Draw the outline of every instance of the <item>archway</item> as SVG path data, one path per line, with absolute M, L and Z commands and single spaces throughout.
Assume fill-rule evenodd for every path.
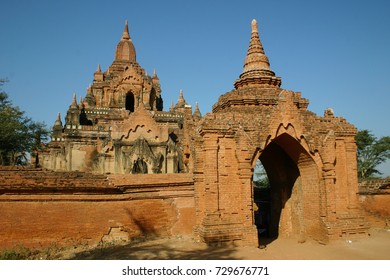
M 320 203 L 318 173 L 315 162 L 309 154 L 302 146 L 299 142 L 288 134 L 284 133 L 268 144 L 258 157 L 265 169 L 269 182 L 269 188 L 254 188 L 254 195 L 253 199 L 257 209 L 255 209 L 255 222 L 258 229 L 260 244 L 271 242 L 279 237 L 295 237 L 302 241 L 308 236 L 316 238 L 320 230 Z
M 134 94 L 131 92 L 130 92 L 126 94 L 125 103 L 125 109 L 131 111 L 129 112 L 134 112 L 135 103 Z
M 152 89 L 150 94 L 149 103 L 151 110 L 155 110 L 156 108 L 155 104 L 156 102 L 156 94 L 155 89 Z

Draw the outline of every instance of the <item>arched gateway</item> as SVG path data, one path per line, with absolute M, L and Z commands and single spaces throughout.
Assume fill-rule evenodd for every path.
M 259 157 L 267 173 L 270 185 L 268 192 L 265 197 L 259 196 L 260 200 L 269 202 L 264 205 L 259 205 L 260 211 L 266 210 L 266 231 L 268 237 L 273 238 L 280 236 L 295 236 L 305 240 L 307 234 L 320 238 L 321 229 L 320 214 L 320 180 L 318 171 L 318 167 L 315 161 L 296 138 L 287 133 L 283 133 L 282 135 L 278 136 L 261 151 Z M 305 201 L 310 201 L 310 203 L 305 203 Z M 265 206 L 266 209 L 260 209 Z
M 259 38 L 257 23 L 253 19 L 250 44 L 244 64 L 244 71 L 234 83 L 235 89 L 221 96 L 213 108 L 213 112 L 202 119 L 199 126 L 199 137 L 196 148 L 195 178 L 197 215 L 196 231 L 199 237 L 207 242 L 225 242 L 252 245 L 258 244 L 258 235 L 254 215 L 254 193 L 252 185 L 253 170 L 257 159 L 260 159 L 267 173 L 271 185 L 268 198 L 270 205 L 267 211 L 267 230 L 270 237 L 285 236 L 296 236 L 302 240 L 310 238 L 326 242 L 330 239 L 345 235 L 366 233 L 367 225 L 360 217 L 357 196 L 355 127 L 342 118 L 334 116 L 332 110 L 327 110 L 322 118 L 307 110 L 308 100 L 301 97 L 301 94 L 280 88 L 281 79 L 272 72 Z

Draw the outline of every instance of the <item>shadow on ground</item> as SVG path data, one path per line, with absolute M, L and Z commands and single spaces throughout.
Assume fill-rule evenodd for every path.
M 72 254 L 69 259 L 78 260 L 205 260 L 212 259 L 227 260 L 240 259 L 234 256 L 237 249 L 234 247 L 213 247 L 193 242 L 183 242 L 179 240 L 170 240 L 168 241 L 155 239 L 157 240 L 141 241 L 134 241 L 129 244 L 108 246 L 101 246 L 88 250 Z M 189 247 L 188 244 L 192 244 Z

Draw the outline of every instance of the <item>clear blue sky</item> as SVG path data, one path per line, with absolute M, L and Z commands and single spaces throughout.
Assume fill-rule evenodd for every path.
M 129 22 L 130 33 L 137 52 L 137 62 L 151 74 L 156 69 L 163 90 L 164 110 L 168 109 L 171 102 L 176 102 L 181 88 L 187 102 L 193 105 L 198 101 L 202 114 L 209 112 L 220 95 L 233 89 L 233 84 L 241 72 L 250 37 L 250 22 L 254 17 L 258 21 L 261 40 L 274 72 L 282 78 L 282 88 L 302 92 L 303 97 L 310 99 L 309 109 L 319 115 L 323 115 L 325 108 L 332 107 L 336 115 L 344 117 L 359 129 L 369 129 L 378 137 L 390 135 L 390 0 L 333 0 L 323 1 L 285 0 L 267 1 L 263 0 L 215 1 L 210 0 L 182 1 L 115 1 L 72 1 L 28 1 L 11 0 L 0 3 L 0 77 L 10 79 L 4 88 L 9 94 L 13 102 L 35 120 L 43 121 L 51 127 L 59 111 L 63 118 L 74 94 L 84 96 L 99 63 L 104 72 L 113 61 L 115 48 L 121 36 L 126 18 Z M 390 176 L 390 162 L 382 166 L 382 171 Z

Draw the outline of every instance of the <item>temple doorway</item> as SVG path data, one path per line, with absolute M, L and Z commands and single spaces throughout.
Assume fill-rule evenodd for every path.
M 318 189 L 318 181 L 314 180 L 317 171 L 314 161 L 297 140 L 287 134 L 283 134 L 270 142 L 257 158 L 256 167 L 254 170 L 253 183 L 254 221 L 257 228 L 260 244 L 266 244 L 271 242 L 280 237 L 292 237 L 304 240 L 307 234 L 319 226 L 319 201 L 313 200 L 319 200 Z M 313 192 L 318 195 L 312 196 Z M 309 196 L 313 201 L 308 200 Z

